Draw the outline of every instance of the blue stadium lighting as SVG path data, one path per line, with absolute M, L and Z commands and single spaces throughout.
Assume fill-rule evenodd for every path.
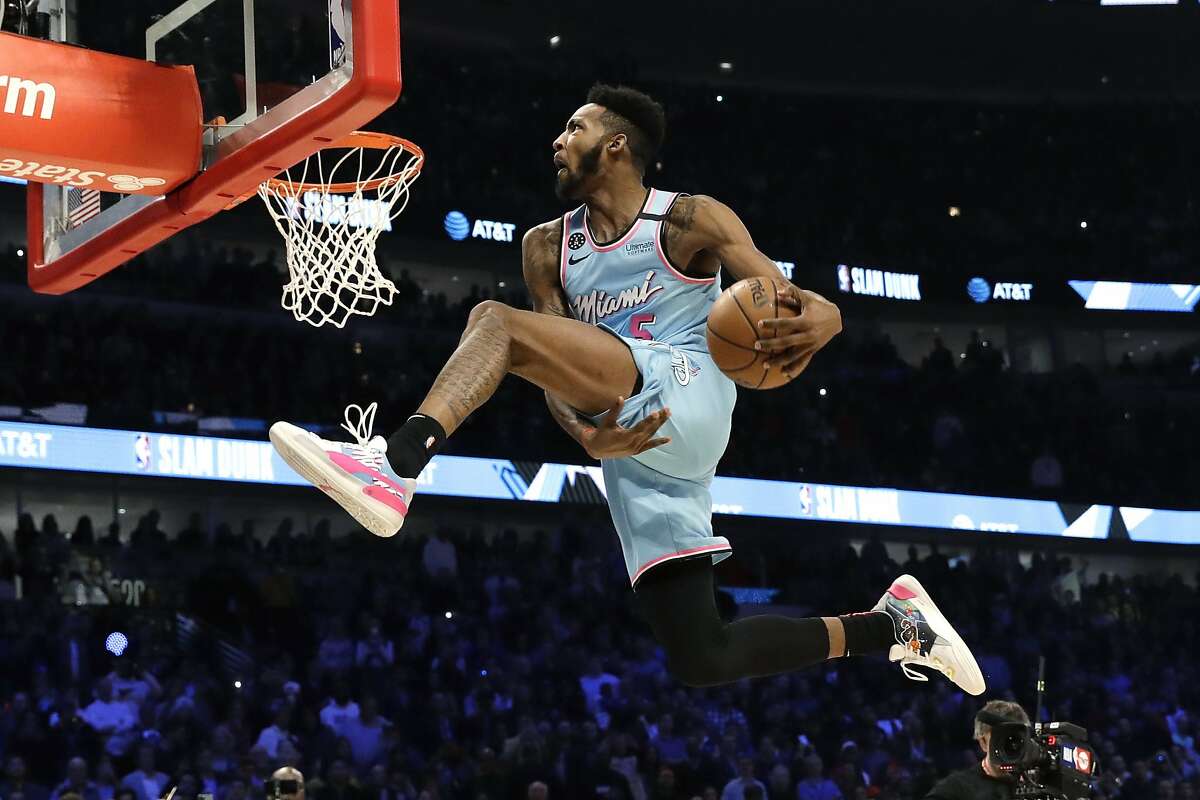
M 109 652 L 118 657 L 123 655 L 129 645 L 129 640 L 127 636 L 120 632 L 112 632 L 106 637 L 105 644 L 105 649 Z

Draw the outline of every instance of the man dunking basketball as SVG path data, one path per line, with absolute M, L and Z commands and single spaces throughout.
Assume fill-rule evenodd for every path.
M 912 664 L 940 671 L 970 694 L 982 694 L 985 683 L 972 654 L 914 578 L 900 576 L 870 612 L 818 619 L 760 615 L 726 624 L 718 616 L 714 596 L 714 564 L 732 553 L 730 543 L 712 532 L 710 484 L 728 440 L 736 390 L 708 355 L 704 330 L 709 311 L 720 291 L 719 272 L 723 266 L 736 278 L 780 276 L 775 264 L 756 249 L 744 225 L 730 209 L 710 197 L 681 195 L 644 186 L 644 173 L 664 139 L 664 112 L 658 103 L 634 89 L 596 85 L 553 143 L 558 196 L 581 205 L 560 218 L 528 230 L 523 241 L 523 268 L 535 311 L 518 310 L 491 300 L 474 307 L 462 338 L 419 409 L 389 440 L 370 436 L 375 407 L 347 409 L 347 427 L 356 443 L 330 442 L 282 421 L 271 428 L 271 438 L 282 458 L 378 536 L 392 536 L 400 529 L 412 499 L 416 476 L 469 414 L 486 402 L 509 372 L 544 388 L 552 415 L 602 466 L 604 487 L 633 588 L 676 677 L 690 685 L 705 686 L 788 671 L 831 658 L 887 651 L 911 679 L 927 680 Z M 778 299 L 800 314 L 762 323 L 774 335 L 760 345 L 792 377 L 842 328 L 838 308 L 818 295 L 791 285 Z

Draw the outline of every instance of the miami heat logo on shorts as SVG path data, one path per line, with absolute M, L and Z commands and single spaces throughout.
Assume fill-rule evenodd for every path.
M 682 386 L 687 386 L 691 381 L 692 377 L 699 374 L 700 368 L 693 365 L 684 353 L 680 351 L 673 351 L 672 354 L 671 364 L 674 375 L 678 383 Z

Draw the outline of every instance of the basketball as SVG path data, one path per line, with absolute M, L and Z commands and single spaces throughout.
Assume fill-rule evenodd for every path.
M 773 338 L 773 333 L 768 331 L 760 337 L 759 320 L 796 316 L 797 312 L 788 306 L 778 303 L 777 290 L 790 284 L 784 279 L 754 277 L 737 282 L 722 293 L 711 309 L 707 325 L 707 341 L 712 358 L 722 372 L 740 386 L 753 389 L 773 389 L 788 383 L 791 379 L 775 366 L 768 369 L 763 366 L 771 354 L 754 350 L 755 342 L 760 338 Z

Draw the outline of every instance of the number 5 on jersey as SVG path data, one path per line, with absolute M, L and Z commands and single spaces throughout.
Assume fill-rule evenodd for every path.
M 657 317 L 653 314 L 636 314 L 631 316 L 630 321 L 630 334 L 632 338 L 647 340 L 653 340 L 653 333 L 646 328 L 655 323 Z

